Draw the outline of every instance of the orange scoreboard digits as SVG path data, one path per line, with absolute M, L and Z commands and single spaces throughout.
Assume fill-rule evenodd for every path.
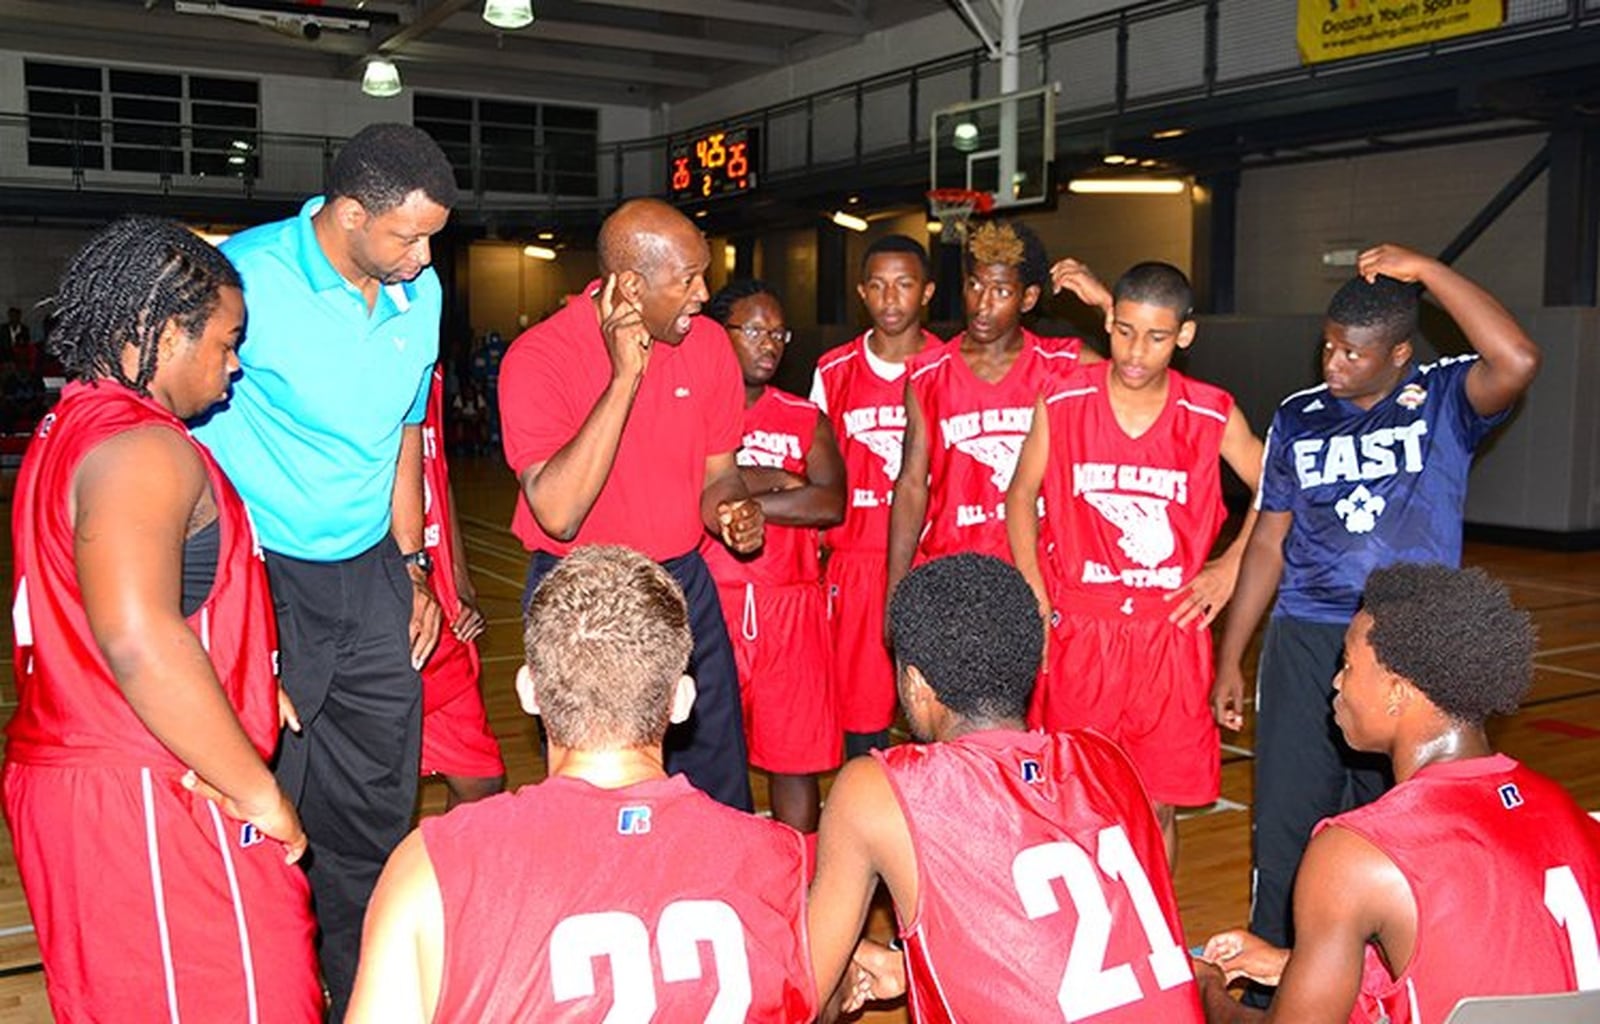
M 755 188 L 757 183 L 759 150 L 758 129 L 748 128 L 706 130 L 673 143 L 669 153 L 669 192 L 675 201 L 696 201 L 745 192 Z

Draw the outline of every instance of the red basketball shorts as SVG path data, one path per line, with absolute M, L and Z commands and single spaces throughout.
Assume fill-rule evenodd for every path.
M 438 646 L 423 670 L 423 704 L 421 772 L 424 776 L 438 774 L 472 778 L 493 778 L 506 774 L 500 750 L 489 725 L 479 685 L 482 667 L 474 644 L 460 642 L 446 625 L 442 630 Z
M 4 770 L 4 802 L 21 879 L 37 933 L 49 999 L 58 1021 L 258 1021 L 303 1024 L 321 1019 L 323 1005 L 313 948 L 314 929 L 308 884 L 300 867 L 285 864 L 283 846 L 182 788 L 177 773 L 165 768 L 56 766 L 11 763 Z
M 1087 727 L 1099 730 L 1119 744 L 1134 762 L 1153 801 L 1180 806 L 1198 806 L 1214 802 L 1220 789 L 1220 736 L 1208 703 L 1214 676 L 1210 630 L 1176 627 L 1165 619 L 1173 607 L 1157 598 L 1142 598 L 1129 614 L 1083 609 L 1073 612 L 1073 598 L 1064 597 L 1049 639 L 1047 662 L 1033 701 L 1029 724 L 1050 731 Z
M 841 737 L 831 679 L 826 608 L 821 586 L 814 584 L 771 586 L 741 585 L 717 586 L 738 672 L 750 765 L 779 774 L 808 774 L 830 770 L 841 764 Z
M 870 733 L 886 729 L 892 724 L 898 706 L 892 661 L 884 640 L 886 605 L 886 556 L 884 552 L 839 550 L 830 555 L 825 572 L 829 621 L 832 633 L 832 662 L 841 728 L 847 732 Z

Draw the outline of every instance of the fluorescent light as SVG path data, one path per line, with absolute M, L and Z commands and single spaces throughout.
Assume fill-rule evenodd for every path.
M 1153 133 L 1151 139 L 1161 140 L 1181 137 L 1187 133 L 1187 129 L 1180 127 L 1176 127 L 1158 131 Z
M 533 245 L 527 245 L 522 250 L 524 255 L 530 258 L 538 259 L 548 261 L 552 261 L 557 258 L 557 254 L 555 250 L 546 247 Z
M 1135 178 L 1099 178 L 1095 179 L 1074 179 L 1069 182 L 1069 191 L 1078 194 L 1149 195 L 1160 194 L 1178 194 L 1185 190 L 1185 182 L 1179 179 Z
M 393 97 L 402 91 L 401 78 L 397 67 L 392 62 L 382 59 L 373 59 L 366 64 L 361 87 L 363 92 L 368 95 L 381 98 Z
M 242 166 L 246 164 L 247 159 L 244 155 L 232 155 L 227 158 L 227 163 L 234 166 Z
M 868 221 L 860 217 L 841 211 L 835 211 L 831 216 L 831 220 L 835 225 L 859 232 L 865 232 L 869 226 Z
M 240 139 L 235 139 L 230 143 L 233 149 L 246 152 L 250 150 L 251 146 L 248 141 Z
M 979 144 L 979 130 L 977 124 L 970 122 L 962 122 L 955 125 L 953 131 L 952 144 L 955 149 L 961 152 L 971 152 L 977 149 Z
M 1107 154 L 1102 159 L 1103 163 L 1109 165 L 1119 165 L 1129 161 L 1128 157 L 1118 154 Z
M 483 20 L 492 26 L 505 30 L 514 30 L 523 28 L 535 21 L 535 14 L 531 0 L 487 0 L 482 14 Z
M 553 232 L 549 231 L 542 231 L 537 234 L 537 239 L 540 241 L 553 241 L 555 236 Z

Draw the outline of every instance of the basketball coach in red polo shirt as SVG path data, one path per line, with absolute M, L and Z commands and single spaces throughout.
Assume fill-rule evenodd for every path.
M 689 604 L 694 641 L 689 670 L 700 692 L 691 719 L 667 735 L 665 766 L 724 804 L 747 810 L 752 808 L 736 671 L 713 580 L 696 550 L 707 530 L 737 553 L 754 552 L 763 542 L 763 517 L 737 472 L 734 454 L 741 444 L 743 398 L 741 373 L 720 326 L 697 315 L 708 294 L 704 279 L 710 249 L 690 220 L 659 200 L 641 199 L 622 204 L 602 225 L 597 246 L 601 277 L 515 341 L 502 362 L 499 390 L 505 454 L 522 490 L 512 529 L 531 553 L 523 606 L 539 581 L 570 549 L 583 544 L 622 544 L 661 562 L 682 586 Z

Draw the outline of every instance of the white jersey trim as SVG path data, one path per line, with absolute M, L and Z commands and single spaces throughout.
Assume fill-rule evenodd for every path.
M 1060 400 L 1077 397 L 1081 397 L 1094 394 L 1099 391 L 1098 386 L 1088 386 L 1086 387 L 1058 392 L 1044 399 L 1047 405 L 1052 404 Z
M 161 953 L 169 1016 L 172 1024 L 180 1022 L 170 933 L 167 918 L 153 797 L 152 773 L 149 767 L 140 769 L 142 803 L 145 822 L 147 852 L 152 888 L 154 909 Z
M 250 1024 L 259 1024 L 259 1011 L 252 948 L 241 895 L 226 830 L 216 804 L 208 799 L 207 806 L 212 820 L 233 906 L 245 984 L 247 1018 Z
M 1178 399 L 1176 405 L 1194 413 L 1209 417 L 1226 424 L 1227 416 L 1220 411 L 1194 404 L 1184 399 Z

